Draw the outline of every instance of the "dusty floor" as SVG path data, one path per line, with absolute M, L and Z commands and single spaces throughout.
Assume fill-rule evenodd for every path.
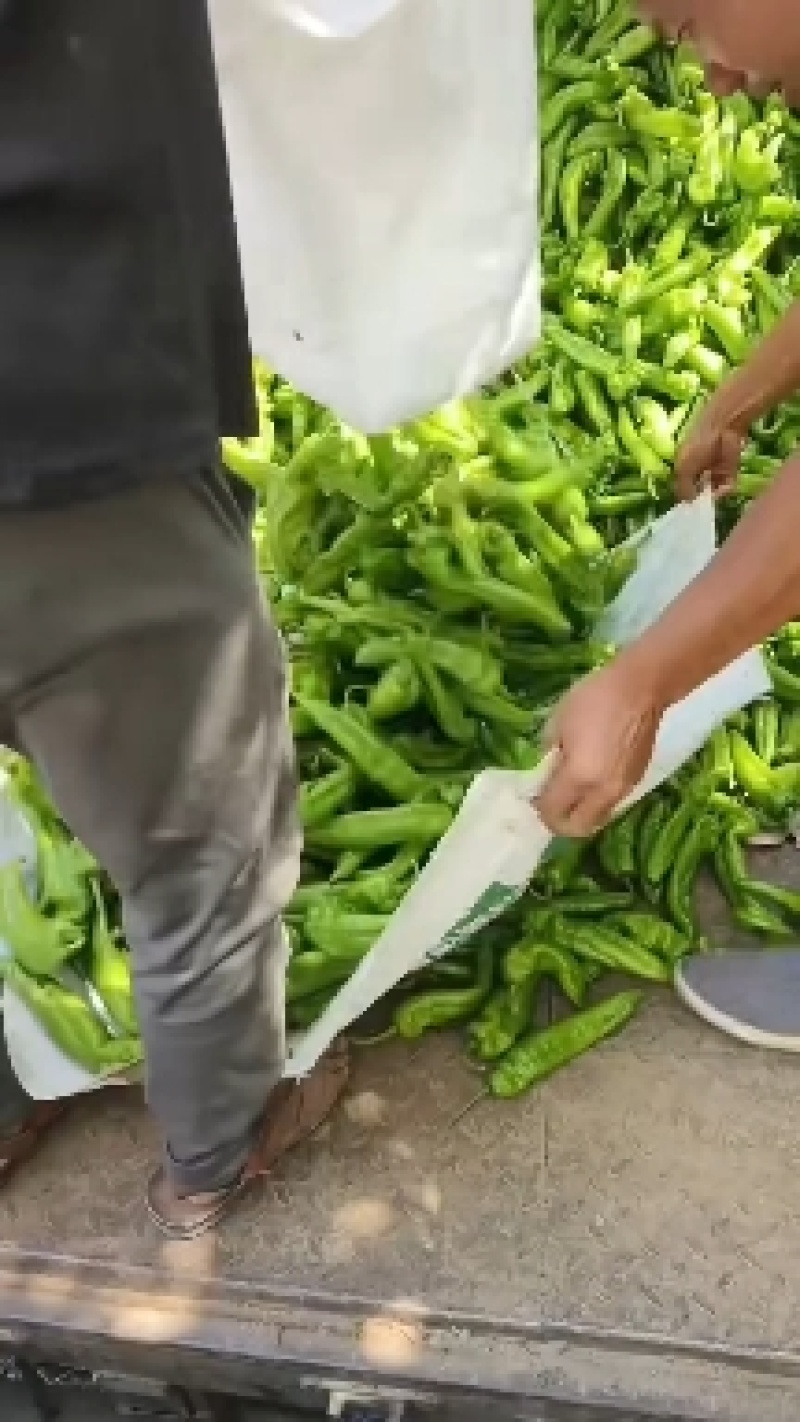
M 653 993 L 643 1016 L 622 1035 L 519 1104 L 482 1103 L 460 1116 L 479 1088 L 455 1040 L 436 1040 L 415 1053 L 392 1045 L 359 1056 L 349 1098 L 338 1118 L 223 1229 L 212 1266 L 223 1276 L 422 1303 L 528 1321 L 539 1319 L 643 1330 L 679 1339 L 792 1350 L 800 1334 L 800 1059 L 748 1050 L 697 1023 L 668 993 Z M 141 1263 L 159 1259 L 159 1245 L 144 1220 L 140 1197 L 157 1146 L 153 1130 L 136 1098 L 119 1094 L 84 1105 L 0 1203 L 0 1242 L 89 1258 Z M 795 861 L 787 857 L 775 877 L 797 877 Z M 717 936 L 727 934 L 712 904 L 708 914 Z

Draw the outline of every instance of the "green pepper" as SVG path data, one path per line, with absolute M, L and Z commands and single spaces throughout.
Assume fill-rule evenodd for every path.
M 386 915 L 347 911 L 335 904 L 323 902 L 309 908 L 304 921 L 304 935 L 314 948 L 335 958 L 348 957 L 353 954 L 359 957 L 375 943 L 384 931 L 389 921 Z
M 543 857 L 535 878 L 535 883 L 541 892 L 555 896 L 565 891 L 578 871 L 588 850 L 588 840 L 558 838 L 552 841 Z
M 479 1011 L 491 993 L 493 977 L 493 950 L 490 943 L 479 951 L 476 978 L 473 985 L 463 988 L 432 991 L 410 998 L 399 1006 L 394 1015 L 394 1025 L 398 1035 L 405 1041 L 416 1041 L 432 1030 L 440 1030 L 470 1019 Z
M 568 947 L 582 960 L 599 964 L 614 971 L 618 971 L 653 982 L 662 983 L 670 981 L 670 974 L 663 961 L 647 948 L 606 927 L 595 924 L 590 926 L 575 922 L 563 923 L 555 922 L 554 929 L 557 941 Z
M 640 991 L 621 994 L 555 1025 L 540 1033 L 532 1034 L 516 1044 L 492 1072 L 489 1089 L 492 1095 L 504 1099 L 519 1096 L 621 1029 L 632 1017 L 640 1005 L 642 997 Z
M 308 1029 L 316 1023 L 326 1010 L 338 990 L 334 987 L 324 989 L 287 1004 L 287 1025 L 291 1031 L 303 1031 Z
M 604 393 L 595 376 L 586 369 L 579 368 L 574 371 L 575 388 L 587 419 L 594 429 L 601 435 L 613 431 L 613 417 Z
M 327 951 L 315 950 L 300 953 L 290 961 L 286 976 L 286 1006 L 293 1009 L 295 1004 L 309 997 L 315 997 L 327 990 L 336 989 L 350 978 L 370 949 L 372 942 L 366 943 L 362 940 L 354 940 L 350 944 L 346 953 L 333 954 Z
M 509 697 L 498 693 L 486 694 L 465 688 L 463 694 L 465 703 L 469 710 L 482 721 L 501 726 L 529 735 L 533 729 L 534 719 L 531 709 L 520 705 Z
M 559 896 L 552 908 L 557 910 L 560 915 L 591 918 L 599 918 L 631 907 L 633 902 L 632 893 L 624 890 L 610 890 L 601 888 L 590 879 L 586 885 L 581 881 L 573 881 L 569 892 Z
M 96 915 L 91 937 L 91 982 L 113 1022 L 119 1029 L 123 1037 L 134 1039 L 139 1037 L 139 1026 L 134 1003 L 130 955 L 119 944 L 110 929 L 105 904 L 99 887 L 95 885 Z
M 258 437 L 248 440 L 225 438 L 221 440 L 222 461 L 226 469 L 259 492 L 263 491 L 273 469 L 274 445 L 274 432 L 269 424 Z
M 788 924 L 781 914 L 768 906 L 753 899 L 742 898 L 735 906 L 734 917 L 738 925 L 747 931 L 780 941 L 787 941 L 795 938 L 796 930 Z
M 681 846 L 691 831 L 697 819 L 698 810 L 695 800 L 687 798 L 673 810 L 667 810 L 657 831 L 654 823 L 650 824 L 648 816 L 643 827 L 643 835 L 647 825 L 648 845 L 647 857 L 642 859 L 642 879 L 647 890 L 656 890 L 666 880 Z
M 421 655 L 417 658 L 417 667 L 424 694 L 433 715 L 446 738 L 458 744 L 469 744 L 475 739 L 476 729 L 474 721 L 466 714 L 458 697 L 452 692 L 431 662 Z M 462 687 L 462 696 L 467 697 L 466 689 Z
M 800 705 L 800 677 L 782 666 L 774 655 L 767 654 L 765 658 L 775 694 L 781 701 Z
M 641 910 L 629 910 L 614 916 L 612 924 L 615 929 L 630 937 L 670 965 L 675 964 L 692 952 L 693 940 L 684 935 L 672 924 L 666 920 Z
M 605 64 L 615 67 L 624 66 L 651 52 L 658 43 L 658 34 L 652 26 L 645 24 L 637 24 L 625 32 L 611 47 L 605 55 Z
M 376 809 L 349 813 L 310 831 L 307 837 L 310 847 L 325 850 L 341 851 L 354 850 L 371 850 L 405 844 L 422 846 L 435 843 L 447 832 L 452 821 L 452 812 L 445 804 L 425 803 L 413 803 L 386 809 Z
M 632 17 L 630 5 L 624 0 L 620 4 L 619 0 L 602 19 L 598 16 L 598 22 L 591 27 L 588 37 L 582 47 L 582 53 L 586 59 L 603 59 L 608 53 L 622 34 L 630 28 Z
M 45 916 L 33 902 L 26 887 L 21 866 L 17 862 L 0 867 L 0 938 L 11 950 L 17 963 L 28 973 L 41 977 L 53 977 L 66 962 L 80 952 L 85 940 L 85 930 L 71 919 Z
M 722 137 L 720 131 L 715 128 L 703 135 L 698 147 L 694 170 L 687 185 L 687 195 L 697 207 L 709 207 L 714 201 L 725 177 L 725 172 L 722 154 Z
M 688 142 L 700 136 L 700 123 L 694 116 L 676 109 L 656 107 L 645 94 L 631 87 L 622 97 L 619 104 L 619 114 L 623 123 L 633 131 L 648 138 Z
M 567 999 L 575 1006 L 581 1005 L 585 998 L 587 985 L 584 969 L 567 946 L 547 939 L 547 921 L 545 917 L 542 927 L 537 927 L 506 951 L 503 964 L 504 977 L 509 986 L 519 986 L 532 980 L 536 982 L 545 977 L 553 979 Z
M 370 692 L 367 703 L 367 713 L 371 721 L 380 722 L 391 720 L 401 716 L 413 709 L 421 701 L 422 685 L 419 673 L 413 662 L 407 658 L 400 658 L 386 669 Z
M 620 440 L 646 481 L 664 482 L 668 474 L 667 466 L 642 436 L 636 427 L 628 410 L 623 405 L 618 412 L 618 425 Z
M 348 710 L 336 708 L 323 701 L 294 692 L 296 702 L 315 724 L 341 748 L 367 780 L 379 786 L 395 799 L 406 802 L 424 790 L 424 780 L 407 762 Z M 343 848 L 360 847 L 345 844 Z
M 788 807 L 792 797 L 779 787 L 778 769 L 773 769 L 762 760 L 739 731 L 732 729 L 729 734 L 732 762 L 738 786 L 755 804 L 771 813 L 782 814 Z
M 699 934 L 694 918 L 693 903 L 697 877 L 703 861 L 714 850 L 719 838 L 719 824 L 713 816 L 698 816 L 695 808 L 694 821 L 676 851 L 667 886 L 667 905 L 674 923 L 687 937 L 694 938 Z
M 37 826 L 36 832 L 39 891 L 39 907 L 44 914 L 65 921 L 71 921 L 78 928 L 86 925 L 91 907 L 91 895 L 89 875 L 96 866 L 91 858 L 78 842 L 57 837 Z
M 541 220 L 543 230 L 547 231 L 552 225 L 555 215 L 565 157 L 572 138 L 578 127 L 579 120 L 577 115 L 571 115 L 564 120 L 555 136 L 544 147 L 542 155 L 541 190 Z
M 632 880 L 637 867 L 636 848 L 639 829 L 644 810 L 643 805 L 637 805 L 623 815 L 614 820 L 596 840 L 595 847 L 601 866 L 612 879 Z
M 753 710 L 754 739 L 756 752 L 767 766 L 771 766 L 776 758 L 780 731 L 780 709 L 774 700 L 757 702 Z
M 27 973 L 18 963 L 8 961 L 0 963 L 0 975 L 42 1025 L 47 1034 L 65 1055 L 94 1075 L 115 1075 L 129 1071 L 141 1063 L 143 1056 L 142 1042 L 137 1038 L 115 1038 L 108 1033 L 93 1011 L 81 997 L 52 982 L 42 982 Z
M 599 236 L 605 231 L 625 192 L 628 174 L 628 166 L 624 154 L 612 148 L 608 154 L 602 197 L 590 215 L 583 229 L 584 234 L 588 236 Z
M 596 80 L 584 80 L 561 88 L 554 96 L 545 103 L 540 116 L 540 140 L 544 145 L 559 130 L 566 119 L 593 104 L 597 97 L 598 89 Z
M 537 979 L 531 978 L 521 983 L 498 989 L 487 1001 L 479 1017 L 470 1025 L 469 1032 L 470 1045 L 475 1055 L 483 1062 L 493 1061 L 503 1056 L 530 1027 L 534 1009 L 537 987 Z
M 303 786 L 300 791 L 299 804 L 301 822 L 306 831 L 327 823 L 342 811 L 354 798 L 357 787 L 357 776 L 352 766 L 345 762 L 328 775 Z
M 745 130 L 740 137 L 733 164 L 733 175 L 740 188 L 746 193 L 757 194 L 765 193 L 779 184 L 781 175 L 779 165 L 777 161 L 783 141 L 783 135 L 777 135 L 762 149 L 759 128 L 753 127 Z

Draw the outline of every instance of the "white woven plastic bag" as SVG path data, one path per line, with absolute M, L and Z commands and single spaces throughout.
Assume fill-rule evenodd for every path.
M 494 376 L 532 345 L 539 328 L 538 157 L 534 18 L 531 0 L 209 0 L 229 154 L 252 337 L 256 353 L 279 373 L 365 432 L 379 431 L 438 406 Z

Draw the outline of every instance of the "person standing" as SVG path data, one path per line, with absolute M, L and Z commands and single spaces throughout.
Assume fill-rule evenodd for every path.
M 0 741 L 26 753 L 38 767 L 63 818 L 112 876 L 121 894 L 145 1051 L 148 1100 L 164 1134 L 164 1161 L 147 1190 L 149 1212 L 165 1233 L 186 1238 L 213 1226 L 251 1178 L 316 1128 L 342 1092 L 348 1071 L 344 1048 L 336 1049 L 303 1084 L 283 1085 L 285 943 L 280 916 L 298 881 L 300 846 L 282 647 L 262 602 L 252 554 L 250 493 L 227 478 L 218 461 L 219 437 L 254 434 L 256 419 L 246 315 L 206 7 L 197 0 L 55 0 L 45 7 L 0 0 L 0 683 Z M 30 1155 L 58 1113 L 30 1102 L 0 1059 L 0 1183 Z
M 580 837 L 598 831 L 637 784 L 651 758 L 660 722 L 667 709 L 800 612 L 800 452 L 752 505 L 711 564 L 640 639 L 624 650 L 610 666 L 577 685 L 557 710 L 550 733 L 561 754 L 537 805 L 552 832 Z M 800 5 L 792 0 L 638 0 L 643 16 L 658 26 L 668 40 L 692 42 L 705 62 L 709 85 L 720 97 L 745 89 L 759 96 L 780 88 L 790 103 L 800 104 Z M 677 462 L 677 492 L 682 499 L 691 499 L 705 486 L 722 495 L 735 485 L 742 451 L 751 425 L 800 389 L 800 307 L 798 303 L 712 399 L 691 432 Z M 689 960 L 678 972 L 677 987 L 687 1003 L 710 1022 L 746 1042 L 800 1052 L 800 949 L 774 954 L 740 953 Z

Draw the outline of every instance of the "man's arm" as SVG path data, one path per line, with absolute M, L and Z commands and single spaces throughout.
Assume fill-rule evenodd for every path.
M 723 384 L 705 407 L 679 454 L 676 464 L 676 482 L 680 498 L 691 499 L 706 482 L 719 492 L 734 485 L 744 440 L 753 423 L 800 390 L 800 302 L 796 302 L 770 333 L 756 348 L 746 363 Z
M 752 505 L 709 566 L 642 637 L 621 652 L 612 664 L 578 685 L 559 706 L 552 725 L 552 739 L 561 752 L 556 768 L 540 798 L 539 810 L 552 831 L 575 836 L 589 835 L 607 821 L 618 804 L 636 787 L 649 762 L 664 711 L 800 612 L 800 457 L 789 462 L 767 490 Z

